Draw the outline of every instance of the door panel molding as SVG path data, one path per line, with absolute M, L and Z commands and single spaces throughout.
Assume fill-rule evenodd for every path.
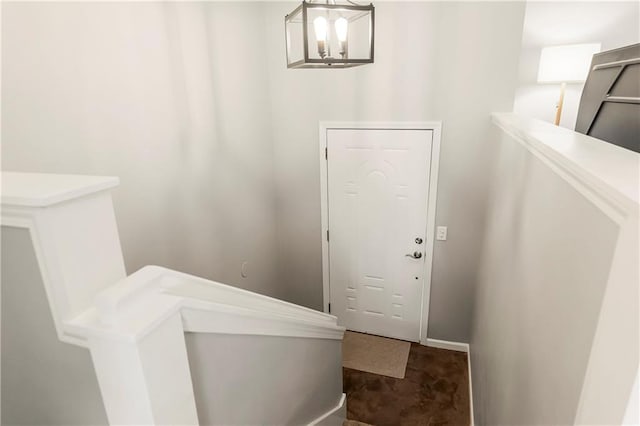
M 323 310 L 329 313 L 330 293 L 329 236 L 328 168 L 327 151 L 328 132 L 332 129 L 375 130 L 431 130 L 433 134 L 428 182 L 427 213 L 424 250 L 425 260 L 423 266 L 421 317 L 420 322 L 420 342 L 426 345 L 427 339 L 429 309 L 435 233 L 435 221 L 439 167 L 441 132 L 442 123 L 438 121 L 422 121 L 418 122 L 319 122 L 319 146 L 321 205 L 321 224 L 323 288 Z

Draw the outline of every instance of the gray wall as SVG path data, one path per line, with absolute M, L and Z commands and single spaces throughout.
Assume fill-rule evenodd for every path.
M 376 64 L 345 70 L 286 70 L 282 21 L 294 3 L 122 3 L 2 3 L 2 168 L 10 170 L 119 175 L 123 183 L 113 196 L 128 273 L 146 264 L 159 264 L 321 309 L 322 297 L 318 130 L 319 120 L 443 120 L 443 125 L 437 224 L 449 226 L 449 240 L 435 245 L 429 337 L 467 342 L 482 230 L 485 192 L 482 170 L 488 159 L 483 145 L 490 112 L 512 109 L 525 3 L 519 2 L 381 2 L 376 4 Z M 249 278 L 240 278 L 240 264 L 249 261 Z
M 475 414 L 477 424 L 542 425 L 573 424 L 618 235 L 618 226 L 593 204 L 579 193 L 549 167 L 519 144 L 495 128 L 490 139 L 495 158 L 485 242 L 475 300 L 471 346 Z
M 346 70 L 286 70 L 282 28 L 278 25 L 267 26 L 274 139 L 275 170 L 277 189 L 278 245 L 281 274 L 289 300 L 319 309 L 322 304 L 321 246 L 319 172 L 318 121 L 380 120 L 381 121 L 443 120 L 438 198 L 437 224 L 449 226 L 448 242 L 437 242 L 434 255 L 429 337 L 468 342 L 477 262 L 483 233 L 485 196 L 484 165 L 488 160 L 484 145 L 491 111 L 511 111 L 516 79 L 525 2 L 412 2 L 378 2 L 376 6 L 376 55 L 374 64 Z M 267 21 L 277 22 L 294 7 L 292 3 L 278 3 L 268 7 Z
M 228 425 L 298 425 L 307 424 L 335 407 L 338 403 L 342 394 L 342 360 L 341 341 L 325 339 L 312 339 L 260 336 L 225 335 L 199 333 L 185 333 L 186 341 L 199 418 L 201 425 L 221 424 Z
M 2 263 L 1 282 L 1 343 L 2 350 L 1 365 L 1 425 L 104 425 L 108 424 L 89 350 L 60 342 L 57 336 L 34 251 L 28 231 L 22 229 L 2 227 L 1 242 Z
M 25 3 L 2 3 L 2 169 L 7 170 L 112 175 L 121 177 L 121 186 L 114 192 L 114 205 L 128 273 L 148 264 L 158 264 L 274 296 L 284 296 L 276 277 L 275 200 L 270 122 L 268 114 L 267 75 L 262 71 L 267 53 L 259 41 L 265 27 L 262 4 L 127 2 Z M 248 261 L 248 278 L 240 278 L 241 262 Z

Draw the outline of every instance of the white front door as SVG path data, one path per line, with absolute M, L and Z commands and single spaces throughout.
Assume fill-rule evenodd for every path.
M 327 129 L 328 160 L 327 164 L 328 188 L 329 271 L 331 313 L 337 316 L 340 324 L 351 330 L 412 341 L 420 340 L 420 329 L 426 237 L 427 213 L 431 153 L 433 130 L 376 129 Z

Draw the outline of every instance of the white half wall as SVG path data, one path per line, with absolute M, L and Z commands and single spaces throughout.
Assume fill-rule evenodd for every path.
M 0 298 L 2 302 L 0 344 L 2 348 L 1 367 L 1 402 L 2 409 L 0 421 L 3 425 L 38 425 L 63 426 L 108 425 L 107 418 L 90 354 L 87 349 L 70 345 L 59 340 L 57 334 L 31 238 L 27 229 L 12 228 L 3 226 L 1 230 L 2 252 L 2 269 Z
M 495 127 L 489 135 L 493 145 L 494 164 L 486 235 L 476 295 L 470 349 L 472 355 L 475 417 L 480 424 L 621 424 L 638 367 L 638 175 L 638 154 L 546 123 L 528 124 L 513 117 L 498 120 L 503 129 Z

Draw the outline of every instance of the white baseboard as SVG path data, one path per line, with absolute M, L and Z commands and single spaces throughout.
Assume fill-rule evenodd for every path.
M 333 408 L 316 419 L 309 423 L 309 426 L 341 426 L 346 418 L 346 394 L 342 392 L 342 395 L 337 405 Z
M 474 416 L 473 398 L 472 387 L 471 360 L 470 347 L 468 343 L 457 342 L 449 341 L 427 338 L 426 343 L 421 342 L 423 345 L 436 348 L 458 351 L 467 353 L 467 358 L 469 385 L 470 413 L 470 422 L 471 426 L 475 425 Z
M 449 341 L 427 338 L 426 344 L 422 343 L 426 346 L 443 349 L 458 351 L 462 352 L 469 353 L 469 344 L 465 343 Z

